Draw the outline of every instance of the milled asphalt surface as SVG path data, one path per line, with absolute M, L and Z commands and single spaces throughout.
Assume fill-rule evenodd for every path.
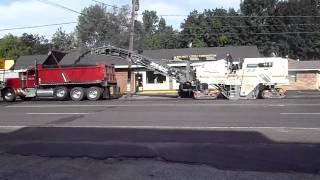
M 10 103 L 0 102 L 0 179 L 46 179 L 215 179 L 320 179 L 320 92 L 299 91 L 290 93 L 288 99 L 229 101 L 225 100 L 209 101 L 196 101 L 188 99 L 149 97 L 135 97 L 130 100 L 124 98 L 119 100 L 91 102 L 87 101 L 79 102 L 66 101 L 60 102 L 49 100 Z

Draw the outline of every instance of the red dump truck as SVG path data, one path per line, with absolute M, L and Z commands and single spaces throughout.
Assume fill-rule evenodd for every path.
M 59 100 L 66 100 L 70 98 L 75 101 L 80 101 L 86 98 L 93 101 L 103 98 L 115 98 L 119 97 L 119 90 L 115 76 L 115 70 L 113 65 L 109 64 L 87 65 L 66 65 L 66 66 L 38 64 L 25 70 L 16 71 L 16 77 L 5 78 L 6 87 L 0 91 L 4 100 L 10 102 L 15 101 L 18 96 L 23 100 L 30 100 L 36 97 L 53 97 Z

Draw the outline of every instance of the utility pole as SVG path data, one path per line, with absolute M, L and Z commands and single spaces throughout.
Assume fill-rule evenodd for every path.
M 136 11 L 140 10 L 139 9 L 139 0 L 132 0 L 131 20 L 130 32 L 129 45 L 129 51 L 133 52 L 134 37 L 135 21 Z M 132 77 L 131 78 L 132 72 L 131 66 L 133 66 L 129 60 L 128 70 L 128 74 L 127 89 L 127 97 L 131 97 L 132 95 L 131 81 Z

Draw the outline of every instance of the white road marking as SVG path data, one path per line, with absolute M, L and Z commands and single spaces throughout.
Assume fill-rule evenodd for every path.
M 58 128 L 104 128 L 125 129 L 151 129 L 176 130 L 221 130 L 225 129 L 234 130 L 265 130 L 263 129 L 272 130 L 284 131 L 297 130 L 309 130 L 320 131 L 320 126 L 319 128 L 305 127 L 243 127 L 245 126 L 241 127 L 234 126 L 236 127 L 228 126 L 218 126 L 214 127 L 214 126 L 205 127 L 201 127 L 177 126 L 107 126 L 103 125 L 99 126 L 75 126 L 55 125 L 42 125 L 38 126 L 0 126 L 0 129 L 5 128 L 15 129 L 28 128 L 53 128 L 51 127 Z
M 104 128 L 120 128 L 124 129 L 128 128 L 135 129 L 165 129 L 180 130 L 178 129 L 185 130 L 208 130 L 227 129 L 240 129 L 238 130 L 244 129 L 242 130 L 249 129 L 266 129 L 285 130 L 319 130 L 320 132 L 320 128 L 314 128 L 296 127 L 236 127 L 228 126 L 222 127 L 224 126 L 210 127 L 190 127 L 184 126 L 186 127 L 170 126 L 102 126 Z M 89 126 L 92 128 L 100 128 L 101 126 Z M 80 127 L 89 127 L 87 126 L 77 126 Z M 72 126 L 75 127 L 76 129 L 76 126 Z
M 85 107 L 164 107 L 162 106 L 168 107 L 166 106 L 175 107 L 183 107 L 190 106 L 188 107 L 201 106 L 268 106 L 272 107 L 285 106 L 320 106 L 320 104 L 213 104 L 215 103 L 209 104 L 200 104 L 194 103 L 196 104 L 128 104 L 100 105 L 75 105 L 69 104 L 71 105 L 37 105 L 14 105 L 6 106 L 6 108 L 51 108 L 68 107 L 72 108 Z
M 292 96 L 289 98 L 307 98 L 305 97 L 310 98 L 320 98 L 320 96 L 319 95 L 309 96 L 311 95 L 306 96 L 300 95 L 302 96 Z
M 279 113 L 282 115 L 320 115 L 320 113 Z
M 274 106 L 279 107 L 284 107 L 286 105 L 282 104 L 277 104 L 275 105 L 268 105 L 271 107 L 276 107 Z
M 0 126 L 0 132 L 3 133 L 8 133 L 16 131 L 26 127 L 27 126 Z
M 27 113 L 25 114 L 32 115 L 82 115 L 95 114 L 93 113 Z

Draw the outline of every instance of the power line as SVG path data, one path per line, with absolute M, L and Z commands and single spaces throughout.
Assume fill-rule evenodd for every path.
M 63 25 L 74 24 L 78 22 L 64 22 L 66 23 L 62 23 L 48 24 L 42 25 L 30 26 L 20 27 L 10 28 L 0 29 L 0 31 L 4 31 L 17 30 L 25 29 L 40 28 L 45 27 L 56 26 Z
M 252 34 L 255 35 L 253 34 L 258 35 L 274 35 L 289 34 L 320 34 L 320 31 L 316 32 L 277 32 L 271 33 L 273 32 L 265 33 L 250 33 L 248 34 Z
M 320 17 L 320 16 L 288 16 L 247 16 L 239 15 L 237 16 L 213 16 L 211 17 L 222 18 L 307 18 Z M 160 14 L 157 16 L 171 17 L 169 16 L 178 17 L 186 17 L 190 15 L 180 14 Z M 91 0 L 97 3 L 103 4 L 103 5 L 119 9 L 123 9 L 123 8 L 113 5 L 108 4 L 97 0 Z M 138 15 L 142 15 L 144 14 L 140 14 Z
M 216 15 L 218 16 L 210 16 L 213 18 L 319 18 L 320 16 L 300 16 L 295 15 L 281 16 L 247 16 L 243 15 L 229 16 L 230 15 L 226 16 Z M 67 7 L 60 4 L 55 3 L 48 0 L 37 0 L 40 2 L 57 7 L 65 10 L 79 14 L 84 15 L 84 14 L 80 12 Z M 172 17 L 186 17 L 190 15 L 180 14 L 160 14 L 157 16 Z M 91 0 L 97 3 L 100 3 L 106 6 L 107 6 L 119 9 L 125 9 L 114 5 L 112 5 L 96 0 Z M 141 15 L 143 14 L 138 14 Z
M 313 18 L 320 17 L 320 16 L 295 16 L 293 15 L 289 16 L 291 15 L 285 16 L 246 16 L 242 15 L 234 16 L 219 16 L 221 15 L 215 16 L 216 15 L 210 17 L 217 18 Z M 184 17 L 188 16 L 190 15 L 176 14 L 164 14 L 160 15 L 157 16 L 167 16 L 171 17 L 169 16 Z
M 320 16 L 299 16 L 295 15 L 281 16 L 247 16 L 243 15 L 229 16 L 223 16 L 219 15 L 217 16 L 213 16 L 211 17 L 220 18 L 313 18 L 320 17 Z M 48 0 L 38 0 L 38 1 L 60 8 L 79 14 L 80 14 L 84 15 L 80 12 L 67 7 L 50 1 Z M 182 14 L 159 14 L 158 16 L 170 17 L 171 16 L 182 17 L 186 17 L 190 15 Z M 113 5 L 109 4 L 96 0 L 91 0 L 97 3 L 100 3 L 106 6 L 107 6 L 119 9 L 123 9 L 123 8 Z
M 76 22 L 66 22 L 64 23 L 47 24 L 43 25 L 28 26 L 20 27 L 8 28 L 0 29 L 0 32 L 3 31 L 17 30 L 26 29 L 38 28 L 54 26 L 65 25 L 78 23 Z M 82 13 L 67 7 L 50 1 L 46 0 L 36 0 L 38 1 L 42 3 L 43 3 L 56 7 L 72 12 L 86 16 L 86 15 Z M 112 6 L 116 8 L 120 8 L 119 7 L 111 5 L 108 6 Z M 92 0 L 94 1 L 96 0 Z M 107 3 L 106 5 L 108 5 Z M 121 7 L 120 9 L 122 9 Z
M 84 15 L 84 14 L 80 12 L 73 9 L 67 7 L 60 4 L 58 4 L 54 2 L 52 2 L 48 0 L 36 0 L 38 1 L 46 4 L 60 8 L 71 12 L 79 14 Z
M 294 34 L 320 34 L 320 31 L 316 31 L 318 32 L 275 32 L 259 33 L 253 33 L 249 32 L 245 34 L 247 35 L 277 35 Z M 231 33 L 225 32 L 227 33 L 205 33 L 199 34 L 195 33 L 189 34 L 171 34 L 173 35 L 182 36 L 180 35 L 187 36 L 203 36 L 207 35 L 205 36 L 216 35 L 235 35 L 244 34 L 242 33 Z
M 288 27 L 305 26 L 320 26 L 320 24 L 287 24 L 277 25 L 273 25 L 267 24 L 269 25 L 247 25 L 231 26 L 225 26 L 213 27 L 209 27 L 204 30 L 208 30 L 219 29 L 228 28 L 250 28 L 267 27 Z M 201 27 L 185 27 L 181 28 L 181 30 L 202 30 L 205 28 Z
M 211 29 L 228 28 L 242 28 L 259 27 L 274 27 L 272 26 L 278 27 L 282 27 L 289 26 L 287 27 L 294 26 L 320 26 L 320 24 L 287 24 L 285 25 L 264 25 L 246 26 L 224 26 L 213 28 L 209 28 Z M 75 24 L 78 22 L 67 22 L 63 23 L 59 23 L 49 24 L 42 25 L 28 26 L 20 27 L 8 28 L 0 29 L 0 32 L 3 31 L 17 30 L 26 29 L 40 28 L 45 27 L 55 26 L 64 25 Z M 199 29 L 195 27 L 184 27 L 186 28 L 181 28 L 184 29 Z
M 244 26 L 243 25 L 237 26 L 224 26 L 209 28 L 212 29 L 229 28 L 243 28 L 260 27 L 279 27 L 302 26 L 320 26 L 320 24 L 286 24 L 284 25 L 262 25 Z M 64 25 L 75 24 L 78 22 L 65 22 L 63 23 L 46 24 L 42 25 L 28 26 L 20 27 L 8 28 L 0 29 L 0 31 L 6 31 L 14 30 L 29 29 L 38 28 L 54 26 Z M 196 27 L 184 27 L 186 28 L 181 28 L 184 29 L 200 29 Z
M 105 6 L 114 7 L 112 8 L 120 9 L 124 9 L 124 8 L 113 5 L 108 4 L 97 0 L 91 0 L 97 3 L 103 4 Z
M 284 27 L 301 26 L 320 26 L 320 24 L 288 24 L 276 25 L 272 25 L 269 24 L 265 25 L 247 25 L 231 26 L 226 26 L 212 27 L 208 28 L 210 29 L 214 29 L 231 28 L 245 28 L 262 27 Z M 202 27 L 198 28 L 200 27 L 185 27 L 180 29 L 201 29 Z
M 320 17 L 320 16 L 244 16 L 238 15 L 240 16 L 213 16 L 211 17 L 226 18 L 309 18 Z M 320 24 L 288 24 L 284 25 L 265 25 L 245 26 L 242 25 L 238 26 L 223 26 L 215 28 L 211 28 L 211 29 L 224 28 L 240 28 L 261 27 L 275 27 L 296 26 L 319 26 Z M 32 26 L 20 27 L 10 28 L 0 29 L 0 31 L 4 31 L 15 30 L 23 29 L 40 28 L 45 27 L 62 25 L 73 24 L 78 23 L 76 22 L 68 22 L 64 23 L 60 23 L 52 24 L 40 25 Z M 62 5 L 52 2 L 48 0 L 37 0 L 37 1 L 53 6 L 72 12 L 83 15 L 86 15 L 82 13 Z M 122 9 L 124 9 L 117 6 L 104 3 L 100 1 L 95 0 L 91 0 L 95 2 L 104 4 L 104 5 L 116 8 Z M 166 14 L 162 15 L 157 15 L 160 16 L 187 16 L 189 15 L 175 14 Z M 194 29 L 192 28 L 186 27 L 182 29 Z

